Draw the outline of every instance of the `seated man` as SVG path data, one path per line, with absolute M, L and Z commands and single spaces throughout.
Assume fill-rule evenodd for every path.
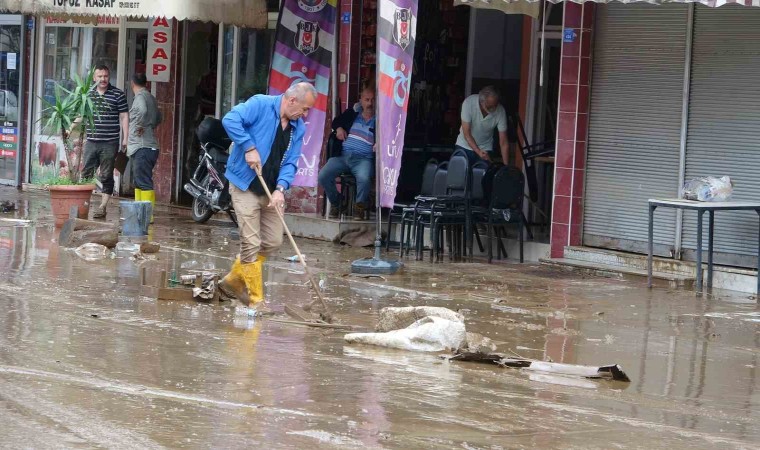
M 349 172 L 356 178 L 356 201 L 354 211 L 354 219 L 363 220 L 367 209 L 374 169 L 375 117 L 374 105 L 375 95 L 374 86 L 365 83 L 362 90 L 359 105 L 355 108 L 350 108 L 333 120 L 332 125 L 336 138 L 343 144 L 340 156 L 331 157 L 320 171 L 318 177 L 319 183 L 324 189 L 331 206 L 330 211 L 330 218 L 338 218 L 340 214 L 341 194 L 337 189 L 335 181 L 340 174 Z

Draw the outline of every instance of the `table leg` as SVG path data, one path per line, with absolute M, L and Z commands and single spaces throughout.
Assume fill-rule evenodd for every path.
M 707 285 L 708 289 L 711 289 L 713 284 L 713 246 L 714 240 L 713 236 L 714 228 L 714 211 L 710 209 L 709 213 L 708 238 L 708 264 Z
M 703 274 L 702 273 L 702 245 L 703 223 L 703 218 L 704 210 L 697 210 L 698 217 L 697 232 L 696 240 L 697 249 L 696 274 L 696 290 L 697 294 L 702 293 Z
M 757 284 L 756 299 L 759 303 L 760 301 L 760 232 L 759 230 L 759 234 L 758 255 L 758 271 Z M 760 219 L 760 210 L 756 210 L 756 212 Z
M 649 204 L 649 209 L 648 236 L 648 249 L 647 272 L 647 285 L 650 289 L 652 286 L 652 279 L 653 257 L 653 220 L 654 212 L 657 206 Z

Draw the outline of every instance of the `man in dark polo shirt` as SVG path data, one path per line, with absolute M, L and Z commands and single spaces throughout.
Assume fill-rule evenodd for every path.
M 128 106 L 126 97 L 123 91 L 118 89 L 110 84 L 110 70 L 105 64 L 96 67 L 94 75 L 96 84 L 90 92 L 92 98 L 96 106 L 96 113 L 94 121 L 94 130 L 88 130 L 84 151 L 84 163 L 83 176 L 90 179 L 98 167 L 100 171 L 99 180 L 102 186 L 102 200 L 100 206 L 93 212 L 93 218 L 106 218 L 106 208 L 114 189 L 114 180 L 113 173 L 116 154 L 120 149 L 126 149 L 128 134 Z

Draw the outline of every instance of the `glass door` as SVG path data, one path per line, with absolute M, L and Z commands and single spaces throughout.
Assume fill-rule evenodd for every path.
M 22 15 L 0 15 L 0 183 L 14 185 L 18 184 L 18 173 L 20 158 L 19 132 L 20 114 L 21 65 L 22 37 L 21 29 L 22 25 Z

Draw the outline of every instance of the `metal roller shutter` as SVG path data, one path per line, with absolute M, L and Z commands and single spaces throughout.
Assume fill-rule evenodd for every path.
M 646 252 L 648 214 L 647 199 L 655 197 L 676 197 L 678 189 L 679 151 L 688 13 L 686 4 L 653 5 L 612 3 L 597 6 L 595 30 L 584 217 L 584 245 Z M 667 256 L 673 247 L 675 236 L 675 213 L 664 209 L 656 214 L 655 233 L 655 252 Z
M 760 190 L 760 10 L 732 5 L 714 8 L 697 5 L 695 12 L 690 102 L 686 157 L 686 178 L 714 175 L 729 175 L 735 184 L 733 200 L 759 200 Z M 717 263 L 750 267 L 756 267 L 758 224 L 757 214 L 753 212 L 716 213 L 715 254 Z M 684 258 L 693 259 L 696 242 L 696 216 L 690 213 L 684 215 Z M 707 242 L 705 233 L 703 244 L 706 249 Z M 704 228 L 706 234 L 707 221 L 705 217 Z

